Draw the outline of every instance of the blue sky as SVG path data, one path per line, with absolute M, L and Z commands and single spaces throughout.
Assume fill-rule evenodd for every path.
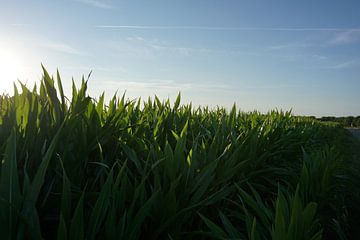
M 78 82 L 83 74 L 93 73 L 89 81 L 89 93 L 96 96 L 104 91 L 109 98 L 117 91 L 122 94 L 126 89 L 128 98 L 154 96 L 175 99 L 176 94 L 181 90 L 184 102 L 192 102 L 196 105 L 222 106 L 229 107 L 235 102 L 239 108 L 245 111 L 258 110 L 264 112 L 275 108 L 287 110 L 292 109 L 295 114 L 320 116 L 327 115 L 360 115 L 360 1 L 310 0 L 299 1 L 221 0 L 142 1 L 60 0 L 54 1 L 34 0 L 30 1 L 2 0 L 0 6 L 0 65 L 1 91 L 11 92 L 11 83 L 18 78 L 29 85 L 39 81 L 41 74 L 40 62 L 53 73 L 59 68 L 65 87 L 69 93 L 72 76 Z

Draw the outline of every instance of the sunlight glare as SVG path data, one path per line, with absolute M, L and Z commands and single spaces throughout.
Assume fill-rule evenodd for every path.
M 21 74 L 22 76 L 23 67 L 19 57 L 15 52 L 8 48 L 1 46 L 0 47 L 0 94 L 5 93 L 12 93 L 13 91 L 13 83 L 18 81 L 16 80 L 20 79 Z

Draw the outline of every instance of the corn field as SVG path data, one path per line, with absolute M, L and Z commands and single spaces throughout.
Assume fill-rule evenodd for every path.
M 80 87 L 73 86 L 71 100 L 64 95 L 59 73 L 52 78 L 45 69 L 40 86 L 29 89 L 21 83 L 12 96 L 0 96 L 0 152 L 1 156 L 0 183 L 0 227 L 1 239 L 169 239 L 280 239 L 285 240 L 354 239 L 359 213 L 359 159 L 354 159 L 354 154 L 349 152 L 348 144 L 359 144 L 339 125 L 322 123 L 310 118 L 293 116 L 291 112 L 273 111 L 263 114 L 257 112 L 245 113 L 237 110 L 235 106 L 229 111 L 223 108 L 194 107 L 190 104 L 180 104 L 180 94 L 174 102 L 159 99 L 133 100 L 115 96 L 106 102 L 104 94 L 97 98 L 91 98 L 87 93 L 87 82 L 84 78 Z

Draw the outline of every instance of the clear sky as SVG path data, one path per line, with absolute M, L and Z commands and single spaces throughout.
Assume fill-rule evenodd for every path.
M 83 74 L 93 73 L 89 81 L 89 94 L 97 96 L 104 91 L 109 98 L 117 91 L 122 94 L 126 89 L 128 98 L 154 96 L 175 99 L 176 94 L 181 90 L 184 102 L 192 102 L 196 105 L 222 106 L 229 107 L 235 102 L 243 111 L 258 110 L 264 112 L 275 108 L 287 110 L 292 109 L 295 114 L 320 116 L 327 115 L 360 115 L 360 0 L 304 0 L 300 1 L 278 0 L 172 0 L 134 0 L 130 1 L 72 0 L 0 0 L 0 92 L 11 92 L 11 83 L 17 79 L 30 85 L 41 78 L 41 62 L 53 75 L 58 67 L 68 94 L 72 77 L 78 82 Z

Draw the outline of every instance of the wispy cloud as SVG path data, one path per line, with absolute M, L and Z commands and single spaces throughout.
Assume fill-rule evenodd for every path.
M 359 67 L 360 65 L 360 61 L 356 60 L 349 60 L 351 61 L 347 61 L 343 62 L 328 66 L 327 66 L 323 68 L 330 69 L 346 69 L 350 68 Z
M 10 26 L 15 27 L 27 27 L 31 26 L 31 24 L 23 23 L 14 23 L 10 24 Z
M 76 55 L 83 55 L 83 53 L 77 49 L 65 43 L 59 42 L 47 41 L 43 43 L 42 46 L 48 49 L 59 52 L 67 54 Z
M 342 31 L 342 32 L 336 34 L 329 42 L 330 44 L 335 45 L 340 45 L 352 43 L 360 41 L 360 31 L 358 28 L 357 30 L 353 29 L 353 30 Z
M 360 31 L 360 28 L 312 28 L 304 27 L 306 28 L 296 27 L 220 27 L 198 26 L 171 26 L 149 25 L 97 25 L 96 28 L 111 29 L 129 29 L 160 30 L 199 30 L 222 31 L 321 31 L 330 32 L 353 31 Z
M 113 7 L 113 6 L 100 0 L 75 0 L 75 1 L 86 4 L 87 5 L 98 8 L 105 9 L 112 9 Z
M 67 65 L 63 67 L 62 68 L 62 69 L 67 70 L 73 70 L 77 72 L 89 72 L 91 71 L 95 73 L 101 72 L 104 73 L 126 73 L 127 71 L 127 69 L 126 68 L 121 66 L 111 67 L 104 67 L 98 66 L 96 65 L 92 67 L 88 66 L 80 65 Z
M 120 52 L 123 54 L 128 54 L 132 56 L 139 56 L 143 58 L 150 58 L 158 56 L 161 56 L 165 54 L 170 54 L 173 56 L 180 56 L 185 57 L 190 56 L 195 53 L 206 52 L 210 52 L 210 49 L 200 48 L 195 48 L 183 46 L 175 46 L 165 41 L 162 41 L 158 39 L 148 39 L 138 36 L 132 36 L 122 40 L 116 41 L 108 41 L 105 45 L 113 51 Z
M 273 51 L 279 50 L 296 49 L 301 49 L 311 47 L 312 45 L 307 43 L 295 42 L 296 43 L 292 42 L 291 43 L 287 43 L 276 45 L 269 46 L 266 50 L 271 50 L 269 51 L 275 50 Z
M 314 60 L 319 61 L 327 60 L 329 58 L 326 56 L 317 54 L 313 54 L 309 56 L 311 57 L 310 58 Z
M 147 90 L 151 89 L 157 91 L 171 90 L 180 91 L 195 91 L 216 92 L 220 91 L 227 92 L 251 91 L 263 90 L 282 89 L 288 88 L 299 87 L 298 86 L 287 84 L 263 85 L 252 85 L 234 86 L 234 84 L 227 83 L 211 82 L 202 82 L 198 83 L 190 82 L 186 82 L 178 80 L 154 79 L 139 79 L 135 81 L 120 80 L 116 80 L 105 81 L 101 83 L 109 86 L 113 89 L 115 88 L 133 90 L 135 89 L 140 90 L 140 89 Z
M 113 81 L 106 81 L 101 84 L 111 85 L 113 88 L 128 89 L 143 89 L 164 90 L 177 90 L 179 91 L 186 90 L 190 89 L 194 87 L 193 83 L 177 83 L 177 82 L 173 80 L 151 79 L 140 79 L 142 80 L 132 81 L 121 80 Z
M 102 45 L 107 47 L 113 52 L 121 53 L 122 55 L 126 54 L 130 56 L 134 56 L 144 58 L 152 58 L 166 55 L 170 55 L 173 57 L 189 57 L 197 55 L 209 55 L 213 54 L 224 55 L 228 56 L 231 55 L 259 55 L 261 54 L 250 50 L 237 49 L 237 47 L 231 48 L 212 48 L 188 46 L 181 46 L 165 41 L 156 38 L 152 38 L 148 39 L 141 36 L 130 36 L 122 40 L 114 41 L 107 41 L 106 44 L 102 43 Z
M 115 67 L 96 67 L 92 69 L 94 72 L 99 71 L 99 72 L 114 73 L 126 73 L 128 71 L 125 67 L 119 66 Z

